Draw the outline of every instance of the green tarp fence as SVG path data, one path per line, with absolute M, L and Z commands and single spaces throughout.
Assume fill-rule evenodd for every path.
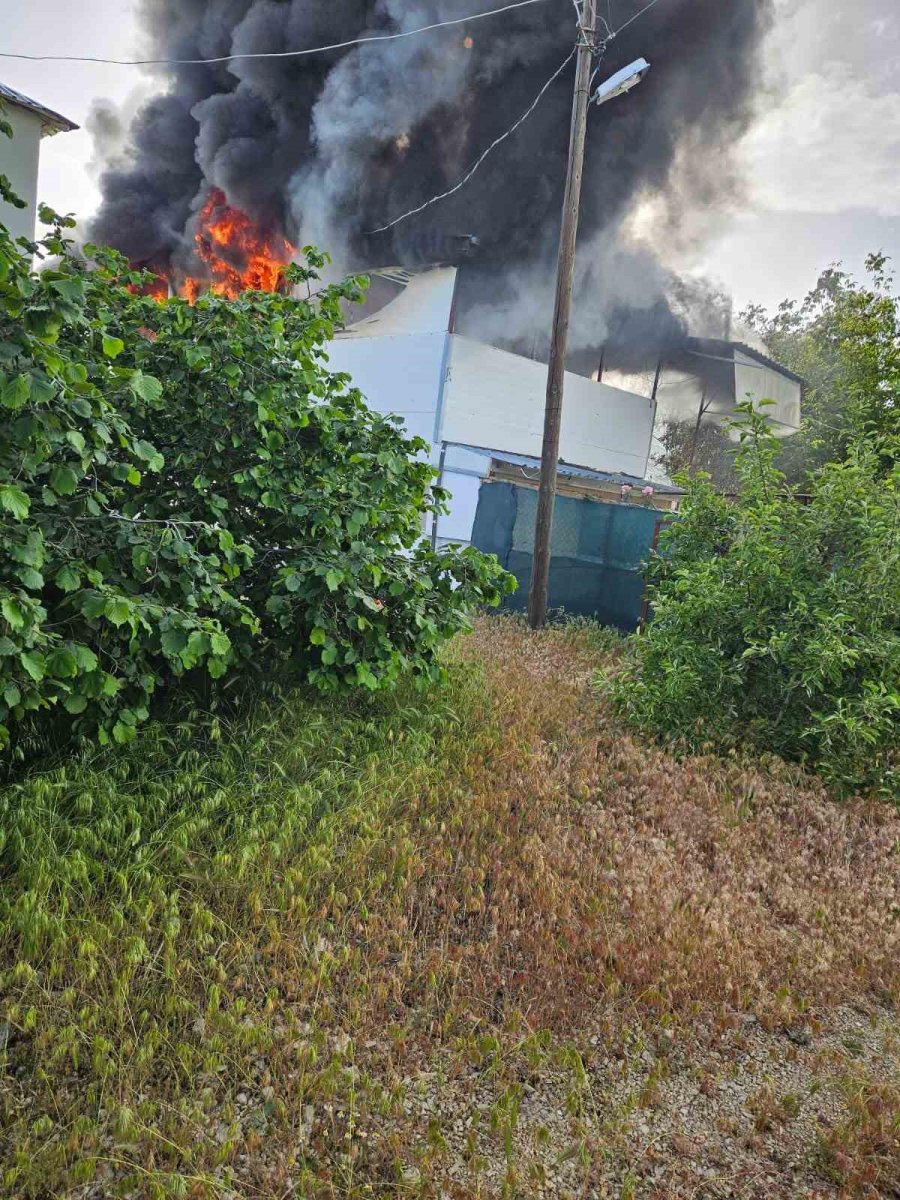
M 558 496 L 555 510 L 549 592 L 549 607 L 574 615 L 588 616 L 627 632 L 635 631 L 641 620 L 646 592 L 642 572 L 666 516 L 653 508 Z M 496 554 L 504 567 L 519 579 L 519 589 L 505 604 L 514 611 L 527 610 L 537 503 L 537 490 L 503 482 L 486 482 L 481 486 L 473 533 L 473 545 L 486 552 Z

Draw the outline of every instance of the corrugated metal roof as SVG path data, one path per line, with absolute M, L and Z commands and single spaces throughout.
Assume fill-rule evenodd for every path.
M 4 101 L 32 112 L 41 117 L 42 129 L 42 136 L 49 136 L 61 132 L 70 132 L 78 130 L 79 126 L 69 120 L 65 117 L 10 87 L 0 82 L 0 101 Z
M 560 475 L 575 478 L 587 478 L 602 482 L 607 482 L 619 485 L 628 484 L 636 488 L 653 487 L 656 493 L 675 496 L 684 495 L 684 490 L 673 485 L 645 479 L 622 473 L 611 473 L 567 463 L 561 460 L 558 469 Z M 536 458 L 504 451 L 482 447 L 468 446 L 457 443 L 452 443 L 459 448 L 485 454 L 497 462 L 539 470 L 541 465 L 540 461 Z
M 737 351 L 744 354 L 771 370 L 801 385 L 805 384 L 804 378 L 761 352 L 741 342 L 707 338 L 693 338 L 688 340 L 687 345 L 689 352 L 701 357 L 710 357 L 715 358 L 720 355 L 728 360 L 733 360 L 734 352 Z

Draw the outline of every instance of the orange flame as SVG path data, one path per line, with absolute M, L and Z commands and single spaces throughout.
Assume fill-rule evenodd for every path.
M 204 289 L 233 300 L 246 290 L 275 292 L 283 286 L 284 269 L 293 259 L 296 250 L 283 236 L 257 227 L 244 212 L 228 205 L 224 194 L 218 189 L 213 189 L 198 217 L 198 228 L 195 237 L 196 255 L 207 269 L 202 276 L 186 278 L 180 288 L 181 294 L 193 304 Z
M 169 295 L 169 284 L 166 277 L 151 267 L 143 268 L 153 274 L 154 278 L 142 285 L 129 284 L 128 289 L 132 294 L 146 296 L 160 302 L 166 300 Z

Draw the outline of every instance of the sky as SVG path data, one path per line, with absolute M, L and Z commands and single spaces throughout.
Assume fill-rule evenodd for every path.
M 799 298 L 813 286 L 820 271 L 836 261 L 858 275 L 868 252 L 881 250 L 893 257 L 900 275 L 900 4 L 895 0 L 777 0 L 778 16 L 767 46 L 757 122 L 737 150 L 745 184 L 738 203 L 692 240 L 680 267 L 712 276 L 732 293 L 737 310 L 752 302 L 772 308 L 785 298 Z M 134 0 L 1 0 L 0 51 L 130 57 L 142 50 Z M 0 60 L 0 79 L 84 126 L 93 102 L 101 97 L 128 107 L 155 82 L 135 68 L 69 63 L 47 63 Z M 97 172 L 90 135 L 84 130 L 43 141 L 39 196 L 52 206 L 86 219 L 98 204 Z

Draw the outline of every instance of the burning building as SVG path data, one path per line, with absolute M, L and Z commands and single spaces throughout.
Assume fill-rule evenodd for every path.
M 564 71 L 517 133 L 501 144 L 463 189 L 386 230 L 396 218 L 452 187 L 486 148 L 518 119 L 570 52 L 575 34 L 573 7 L 565 0 L 553 0 L 395 40 L 378 40 L 294 58 L 289 52 L 455 21 L 500 7 L 494 0 L 138 0 L 152 59 L 166 60 L 159 89 L 123 131 L 109 110 L 97 110 L 93 124 L 109 166 L 102 178 L 103 201 L 90 236 L 121 249 L 134 263 L 151 267 L 181 292 L 207 286 L 230 294 L 236 286 L 273 285 L 273 271 L 296 246 L 312 242 L 330 251 L 338 266 L 359 269 L 455 262 L 466 241 L 454 235 L 474 234 L 480 245 L 459 283 L 459 324 L 509 348 L 530 350 L 549 326 L 553 270 L 564 181 L 571 105 L 571 76 Z M 651 77 L 627 102 L 593 114 L 589 130 L 572 351 L 590 356 L 612 336 L 643 359 L 680 334 L 709 335 L 710 289 L 676 277 L 666 264 L 667 246 L 678 244 L 686 218 L 731 204 L 735 181 L 729 151 L 752 120 L 761 42 L 773 13 L 773 0 L 666 0 L 630 23 L 606 48 L 603 69 L 612 72 L 642 53 L 654 62 Z M 623 26 L 644 7 L 640 0 L 616 0 L 609 11 L 614 26 Z M 632 218 L 654 200 L 657 226 L 636 236 Z
M 203 288 L 231 297 L 244 288 L 275 289 L 296 246 L 313 243 L 331 252 L 337 270 L 376 270 L 373 303 L 331 348 L 333 366 L 350 372 L 373 407 L 402 414 L 410 431 L 424 436 L 455 499 L 453 512 L 432 537 L 473 540 L 484 486 L 506 471 L 529 488 L 540 446 L 546 352 L 571 115 L 571 72 L 559 70 L 576 41 L 575 13 L 568 0 L 540 0 L 488 16 L 497 0 L 138 0 L 154 59 L 163 60 L 164 84 L 123 130 L 112 112 L 98 108 L 93 122 L 109 165 L 102 178 L 103 201 L 90 233 L 160 275 L 160 288 L 194 298 Z M 654 62 L 649 80 L 624 102 L 592 115 L 589 128 L 563 443 L 563 490 L 643 494 L 657 398 L 591 379 L 602 352 L 632 375 L 681 354 L 688 336 L 720 336 L 729 304 L 702 280 L 678 278 L 669 254 L 699 222 L 730 204 L 736 190 L 731 150 L 752 121 L 763 40 L 776 0 L 668 0 L 645 11 L 643 0 L 614 0 L 601 27 L 605 71 L 614 72 L 640 55 Z M 630 623 L 641 547 L 613 621 Z M 492 153 L 462 188 L 454 187 L 495 142 Z M 532 115 L 504 139 L 554 74 Z M 420 36 L 402 36 L 445 23 Z

